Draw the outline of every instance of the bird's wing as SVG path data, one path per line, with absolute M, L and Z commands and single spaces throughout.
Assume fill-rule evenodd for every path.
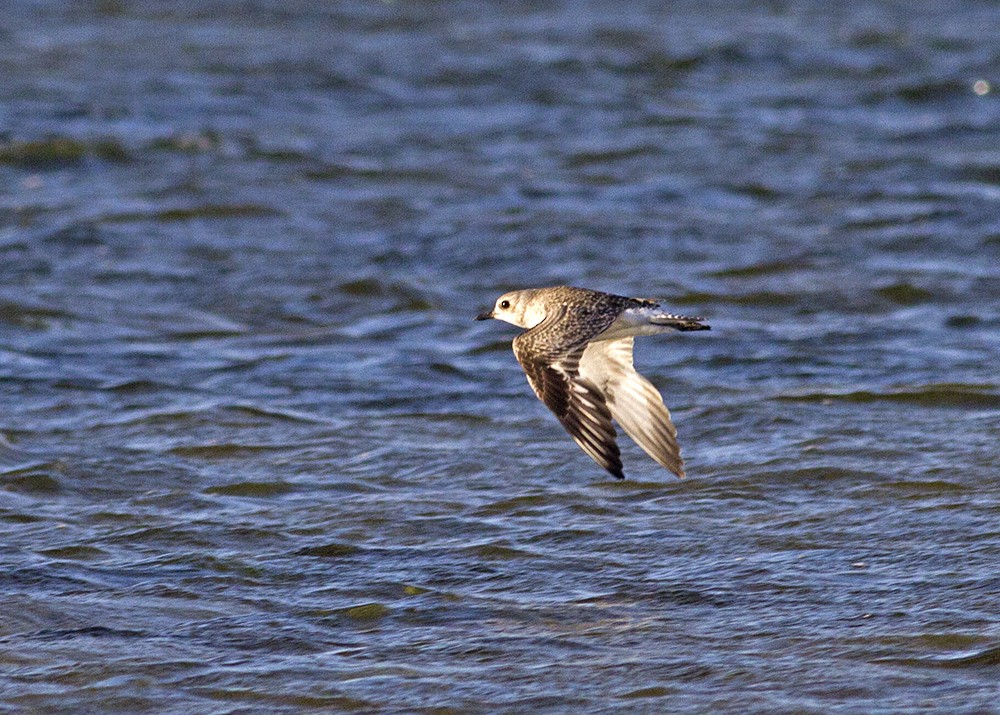
M 530 385 L 540 400 L 553 412 L 575 441 L 592 459 L 618 479 L 624 478 L 623 467 L 610 411 L 601 390 L 594 384 L 580 375 L 580 361 L 587 348 L 587 340 L 605 329 L 608 324 L 596 324 L 581 334 L 574 331 L 577 339 L 568 345 L 564 339 L 566 334 L 565 326 L 560 323 L 564 310 L 515 338 L 513 342 L 514 353 L 526 374 Z
M 680 477 L 685 476 L 674 424 L 658 390 L 633 368 L 633 336 L 621 339 L 595 342 L 588 344 L 578 363 L 580 377 L 603 393 L 611 415 L 642 449 L 659 464 Z

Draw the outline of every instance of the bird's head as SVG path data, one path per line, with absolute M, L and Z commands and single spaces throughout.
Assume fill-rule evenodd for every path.
M 476 320 L 496 319 L 504 321 L 523 328 L 531 328 L 541 322 L 545 317 L 542 301 L 532 301 L 538 290 L 530 289 L 507 292 L 497 298 L 492 311 L 486 312 L 477 316 Z

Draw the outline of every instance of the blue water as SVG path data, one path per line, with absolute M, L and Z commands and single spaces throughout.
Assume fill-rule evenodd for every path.
M 1000 472 L 1000 148 L 1000 8 L 990 3 L 679 3 L 281 2 L 64 3 L 13 1 L 0 34 L 0 681 L 0 707 L 7 712 L 770 713 L 995 713 L 1000 646 Z M 532 393 L 509 347 L 516 328 L 471 320 L 507 289 L 565 283 L 664 300 L 680 313 L 705 316 L 713 331 L 641 339 L 635 362 L 664 394 L 678 428 L 689 477 L 680 482 L 623 439 L 627 481 L 615 482 L 580 451 Z

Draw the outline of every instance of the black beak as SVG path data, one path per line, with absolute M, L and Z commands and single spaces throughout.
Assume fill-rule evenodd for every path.
M 478 315 L 475 319 L 479 321 L 490 319 L 494 317 L 493 311 L 489 311 Z

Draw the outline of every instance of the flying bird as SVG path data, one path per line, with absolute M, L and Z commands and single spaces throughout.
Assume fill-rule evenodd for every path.
M 550 409 L 584 452 L 616 478 L 625 478 L 613 420 L 617 422 L 650 457 L 677 476 L 685 476 L 673 422 L 657 388 L 634 369 L 633 362 L 634 337 L 673 331 L 710 330 L 702 319 L 669 313 L 656 300 L 625 297 L 577 287 L 562 286 L 512 291 L 498 297 L 492 310 L 476 316 L 476 320 L 497 319 L 528 329 L 513 339 L 513 351 L 537 397 Z

